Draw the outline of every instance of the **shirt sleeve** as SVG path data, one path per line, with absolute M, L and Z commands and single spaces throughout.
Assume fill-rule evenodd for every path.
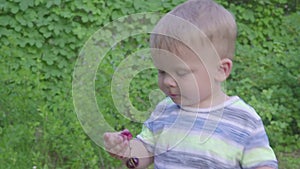
M 138 139 L 142 142 L 143 142 L 144 145 L 146 149 L 150 152 L 154 154 L 154 147 L 155 143 L 154 138 L 152 131 L 148 128 L 147 124 L 144 124 L 142 129 L 141 133 L 137 135 L 137 139 Z
M 252 169 L 265 166 L 272 167 L 277 169 L 278 165 L 276 157 L 274 152 L 271 147 L 270 147 L 268 138 L 261 120 L 260 119 L 257 123 L 257 127 L 251 135 L 250 135 L 248 140 L 244 148 L 244 150 L 241 162 L 242 167 L 246 169 Z
M 167 97 L 158 104 L 155 109 L 152 113 L 148 120 L 144 122 L 141 133 L 137 135 L 137 139 L 138 139 L 145 144 L 144 145 L 147 149 L 150 152 L 154 154 L 156 142 L 160 132 L 158 132 L 159 130 L 163 128 L 163 124 L 156 121 L 160 121 L 161 116 L 162 116 L 169 105 L 174 104 L 171 100 L 171 99 Z

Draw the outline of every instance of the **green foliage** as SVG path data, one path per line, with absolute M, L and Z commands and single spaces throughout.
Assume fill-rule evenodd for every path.
M 0 96 L 0 168 L 43 168 L 115 168 L 121 164 L 110 158 L 108 154 L 92 142 L 82 129 L 76 117 L 72 97 L 72 74 L 78 53 L 90 35 L 107 23 L 122 16 L 136 13 L 153 11 L 166 12 L 185 0 L 148 1 L 130 0 L 119 1 L 115 0 L 106 1 L 102 0 L 66 1 L 56 0 L 49 1 L 41 0 L 0 0 Z M 299 5 L 297 1 L 277 0 L 229 1 L 217 0 L 233 12 L 238 22 L 239 32 L 237 47 L 237 53 L 232 74 L 226 85 L 229 94 L 238 95 L 254 106 L 263 119 L 272 145 L 283 162 L 281 168 L 294 168 L 299 164 L 294 161 L 299 157 L 299 153 L 286 160 L 283 152 L 300 151 L 300 125 L 300 50 L 300 20 Z M 139 50 L 148 47 L 147 35 L 140 35 L 120 42 L 107 54 L 97 73 L 95 91 L 100 110 L 104 115 L 106 120 L 117 130 L 128 128 L 136 135 L 140 130 L 141 123 L 132 123 L 129 119 L 125 120 L 123 116 L 116 109 L 111 96 L 111 79 L 117 67 L 126 56 Z M 148 110 L 151 106 L 152 101 L 148 97 L 152 90 L 156 88 L 156 70 L 149 69 L 138 73 L 130 83 L 130 99 L 133 105 L 139 110 Z

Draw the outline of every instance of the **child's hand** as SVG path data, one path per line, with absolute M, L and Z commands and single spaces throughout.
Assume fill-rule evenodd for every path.
M 122 159 L 130 156 L 129 141 L 132 137 L 131 133 L 126 129 L 121 132 L 110 132 L 104 133 L 104 144 L 106 151 L 108 151 L 111 156 L 120 159 Z

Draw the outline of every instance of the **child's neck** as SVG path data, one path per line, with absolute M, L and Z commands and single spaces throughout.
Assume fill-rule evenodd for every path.
M 224 103 L 231 98 L 220 89 L 216 91 L 211 95 L 206 98 L 202 99 L 200 103 L 198 104 L 192 105 L 189 107 L 200 108 L 209 108 L 214 107 L 220 105 Z

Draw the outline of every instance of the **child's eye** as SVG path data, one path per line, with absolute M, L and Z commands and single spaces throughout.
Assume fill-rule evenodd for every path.
M 158 73 L 162 75 L 166 73 L 166 72 L 162 70 L 158 70 Z
M 188 74 L 190 72 L 185 70 L 179 70 L 181 71 L 177 71 L 176 74 L 179 76 L 184 76 Z

